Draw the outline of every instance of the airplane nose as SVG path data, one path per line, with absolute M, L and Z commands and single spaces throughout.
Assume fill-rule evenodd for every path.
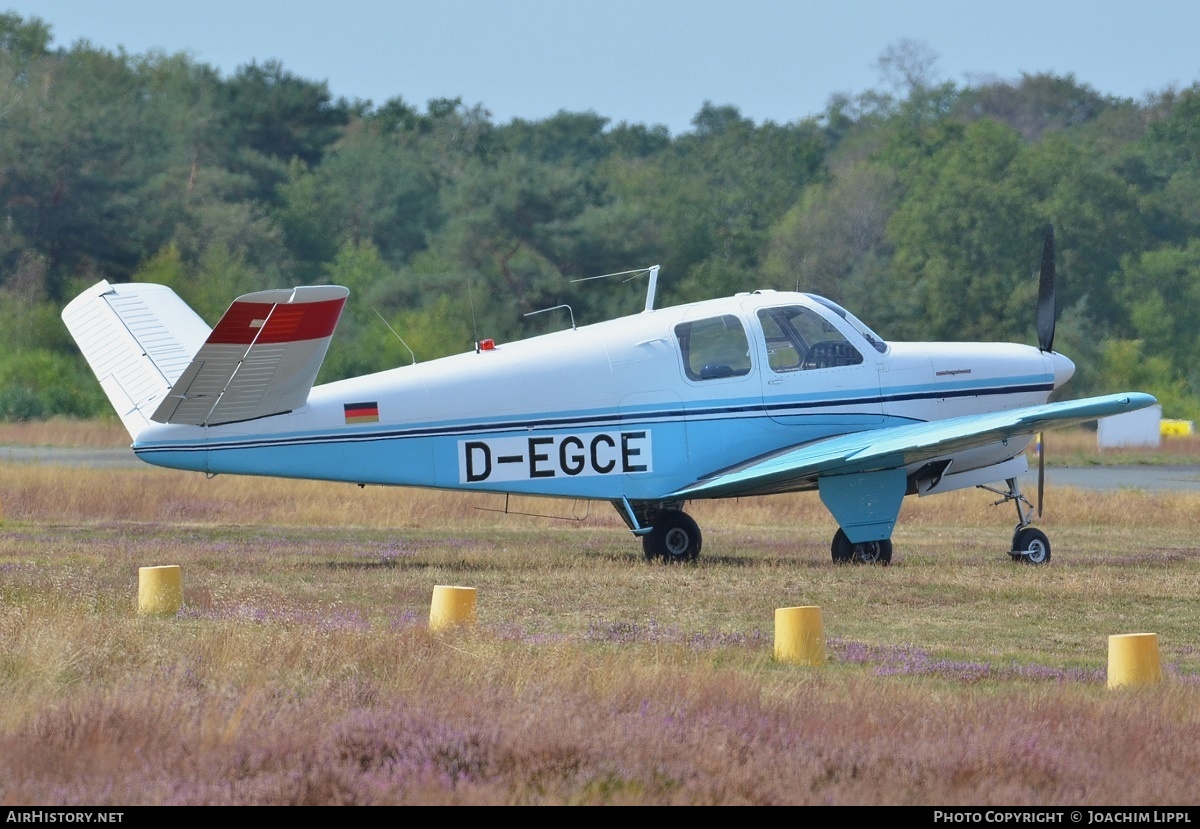
M 1049 352 L 1049 356 L 1051 363 L 1054 379 L 1054 388 L 1058 388 L 1065 384 L 1073 375 L 1075 371 L 1075 365 L 1072 360 L 1061 354 L 1056 352 Z

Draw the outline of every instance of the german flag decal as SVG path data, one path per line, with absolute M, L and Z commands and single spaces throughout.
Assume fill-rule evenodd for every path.
M 344 404 L 344 415 L 346 424 L 372 423 L 379 421 L 379 410 L 377 402 L 362 402 L 354 403 Z

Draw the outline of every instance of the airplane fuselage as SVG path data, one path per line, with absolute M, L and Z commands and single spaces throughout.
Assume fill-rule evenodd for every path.
M 220 425 L 154 424 L 138 435 L 133 450 L 149 463 L 216 474 L 255 474 L 385 485 L 415 486 L 613 500 L 656 501 L 698 480 L 771 453 L 834 435 L 1041 404 L 1074 370 L 1067 358 L 1029 346 L 999 343 L 885 343 L 839 307 L 806 294 L 766 291 L 652 311 L 314 387 L 305 405 L 288 413 Z M 953 473 L 994 466 L 1018 455 L 1026 443 L 1008 442 L 974 448 L 953 457 Z M 815 477 L 788 488 L 816 488 Z

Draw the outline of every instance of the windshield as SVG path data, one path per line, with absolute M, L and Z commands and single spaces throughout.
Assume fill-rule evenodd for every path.
M 837 314 L 848 323 L 879 353 L 885 353 L 888 345 L 871 329 L 859 319 L 836 303 L 824 297 L 814 294 L 803 294 L 810 299 L 822 305 Z

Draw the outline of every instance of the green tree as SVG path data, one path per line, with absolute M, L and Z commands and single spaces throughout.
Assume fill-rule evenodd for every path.
M 1101 95 L 1088 85 L 1079 83 L 1073 75 L 1035 74 L 1022 73 L 1020 80 L 1015 83 L 1000 81 L 985 82 L 963 93 L 954 106 L 955 115 L 967 121 L 986 118 L 1004 123 L 1016 130 L 1026 142 L 1036 142 L 1048 132 L 1074 129 L 1100 117 L 1109 109 L 1121 105 L 1118 101 Z
M 390 264 L 400 265 L 425 246 L 428 237 L 442 222 L 439 201 L 439 180 L 430 160 L 424 157 L 401 135 L 383 132 L 376 124 L 358 121 L 312 173 L 295 163 L 291 179 L 282 189 L 284 205 L 279 215 L 290 248 L 305 255 L 309 268 L 327 263 L 331 250 L 343 242 L 371 241 Z
M 593 165 L 601 161 L 611 153 L 612 145 L 603 132 L 609 120 L 592 112 L 574 113 L 563 110 L 543 121 L 534 122 L 523 119 L 515 119 L 507 125 L 496 129 L 495 139 L 512 152 L 517 152 L 532 160 L 552 164 Z
M 1089 152 L 1090 144 L 1071 141 L 1067 136 L 1056 132 L 1023 152 L 1016 177 L 1043 220 L 1054 222 L 1058 238 L 1057 293 L 1060 307 L 1071 307 L 1083 301 L 1097 325 L 1111 336 L 1132 336 L 1126 307 L 1117 297 L 1122 262 L 1132 251 L 1143 250 L 1150 244 L 1145 218 L 1136 191 Z
M 305 80 L 286 70 L 279 61 L 270 60 L 260 64 L 255 62 L 239 67 L 232 78 L 224 85 L 221 109 L 223 127 L 228 137 L 230 154 L 224 165 L 251 176 L 258 184 L 257 198 L 272 202 L 277 187 L 285 180 L 288 162 L 296 158 L 312 169 L 319 163 L 328 147 L 338 138 L 355 108 L 344 100 L 333 101 L 326 84 Z
M 135 197 L 138 205 L 135 229 L 142 257 L 150 256 L 172 240 L 188 220 L 187 211 L 208 200 L 240 200 L 252 197 L 253 181 L 247 176 L 231 175 L 224 165 L 229 156 L 222 112 L 222 82 L 216 70 L 193 61 L 189 56 L 151 53 L 133 61 L 140 81 L 142 128 L 147 135 Z
M 115 55 L 80 43 L 69 53 L 53 53 L 30 60 L 18 80 L 19 92 L 4 111 L 4 128 L 0 133 L 0 167 L 7 172 L 0 180 L 0 203 L 4 203 L 10 233 L 48 257 L 47 286 L 51 297 L 60 298 L 62 280 L 67 272 L 128 272 L 136 263 L 139 252 L 133 232 L 134 198 L 141 170 L 138 160 L 143 144 L 136 104 L 137 80 L 123 55 Z
M 1171 368 L 1172 378 L 1185 382 L 1186 392 L 1200 400 L 1200 239 L 1193 239 L 1185 248 L 1165 248 L 1129 257 L 1125 264 L 1121 300 L 1127 305 L 1135 333 L 1147 353 L 1164 359 Z
M 327 282 L 345 286 L 351 290 L 335 338 L 320 375 L 321 382 L 364 374 L 395 366 L 392 342 L 394 335 L 389 332 L 382 313 L 374 298 L 374 292 L 395 276 L 371 240 L 347 241 L 341 247 L 333 262 L 326 268 Z
M 928 339 L 1009 340 L 1030 338 L 1036 295 L 1036 281 L 1030 278 L 1030 263 L 1041 255 L 1038 233 L 1043 223 L 1014 171 L 1023 149 L 1016 131 L 992 121 L 979 121 L 967 127 L 962 140 L 937 151 L 914 175 L 903 200 L 889 223 L 888 233 L 896 251 L 892 268 L 903 289 L 910 290 L 921 311 L 920 318 L 909 319 L 907 331 L 890 333 L 895 338 Z
M 702 298 L 758 287 L 759 269 L 772 225 L 796 202 L 805 186 L 819 177 L 825 146 L 820 130 L 811 123 L 783 127 L 769 122 L 757 127 L 736 108 L 706 103 L 693 121 L 695 131 L 678 139 L 670 150 L 646 159 L 635 159 L 614 182 L 613 197 L 639 207 L 646 221 L 642 232 L 659 246 L 664 273 L 663 302 Z
M 480 317 L 499 338 L 540 327 L 540 320 L 527 323 L 523 314 L 568 301 L 574 290 L 564 274 L 572 271 L 570 253 L 577 241 L 578 229 L 575 222 L 588 205 L 582 174 L 565 165 L 539 164 L 520 154 L 507 154 L 492 162 L 478 160 L 445 193 L 444 209 L 449 217 L 436 242 L 454 268 L 454 272 L 433 275 L 422 287 L 422 294 L 431 297 L 447 294 L 463 297 L 470 285 L 480 299 Z
M 213 327 L 235 299 L 242 294 L 279 285 L 263 279 L 261 273 L 247 263 L 243 255 L 223 241 L 215 241 L 203 247 L 194 268 L 186 267 L 186 276 L 181 285 L 167 282 L 193 310 Z M 153 261 L 157 264 L 157 273 L 164 275 L 169 274 L 174 264 L 171 259 L 175 254 L 174 248 L 169 248 Z
M 1104 342 L 1100 366 L 1102 375 L 1107 382 L 1106 391 L 1113 392 L 1129 389 L 1143 390 L 1155 395 L 1163 409 L 1164 416 L 1195 420 L 1200 414 L 1196 396 L 1189 394 L 1183 381 L 1176 376 L 1168 359 L 1164 357 L 1147 354 L 1144 343 L 1140 340 L 1112 339 Z
M 892 254 L 885 230 L 901 194 L 897 176 L 889 167 L 866 161 L 846 168 L 827 183 L 814 183 L 805 189 L 800 200 L 773 228 L 762 273 L 770 285 L 822 294 L 854 310 L 855 314 L 888 334 L 891 323 L 908 311 L 904 298 L 888 290 L 888 265 Z
M 53 415 L 65 415 L 79 417 L 94 417 L 111 411 L 106 398 L 85 364 L 67 354 L 40 348 L 27 348 L 0 356 L 0 419 L 18 421 L 47 418 Z
M 1166 244 L 1186 244 L 1187 240 L 1200 235 L 1200 147 L 1200 83 L 1178 93 L 1161 96 L 1142 140 L 1128 147 L 1124 169 L 1131 180 L 1144 194 L 1143 209 L 1153 222 L 1156 237 Z

